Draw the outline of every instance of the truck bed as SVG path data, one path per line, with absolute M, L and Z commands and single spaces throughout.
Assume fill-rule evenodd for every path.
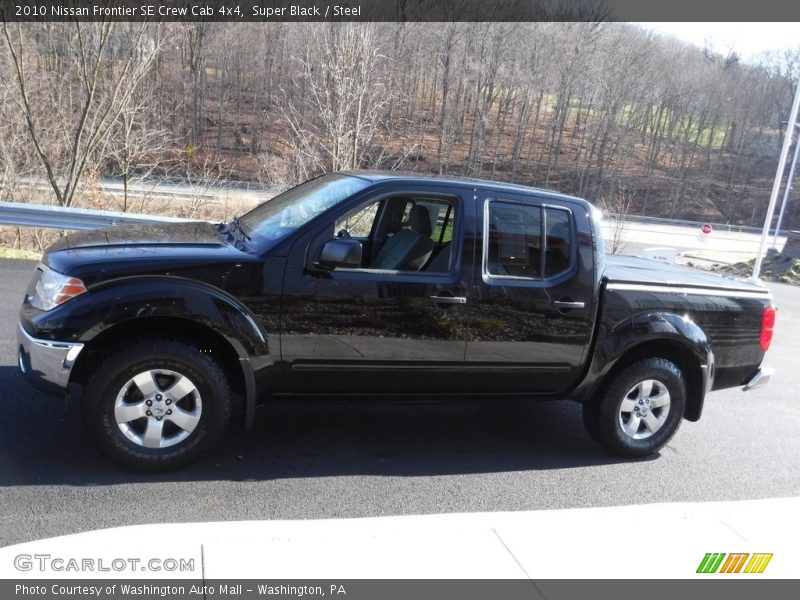
M 708 337 L 716 358 L 716 363 L 713 390 L 741 385 L 756 371 L 764 357 L 764 351 L 759 345 L 763 310 L 773 301 L 769 289 L 745 280 L 721 276 L 686 267 L 628 256 L 608 255 L 606 259 L 605 280 L 605 303 L 603 318 L 607 330 L 614 330 L 622 325 L 621 321 L 636 319 L 638 315 L 663 312 L 686 316 L 699 326 Z
M 769 294 L 768 290 L 749 281 L 728 276 L 723 276 L 679 265 L 674 265 L 641 258 L 623 255 L 606 255 L 605 279 L 611 283 L 626 283 L 642 285 L 648 284 L 662 286 L 710 288 L 717 290 L 742 291 Z

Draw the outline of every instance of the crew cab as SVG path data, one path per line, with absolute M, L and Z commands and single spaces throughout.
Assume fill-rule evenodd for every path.
M 770 291 L 753 283 L 632 257 L 605 255 L 599 211 L 585 200 L 539 189 L 488 181 L 385 173 L 343 172 L 322 176 L 293 188 L 225 225 L 195 222 L 125 226 L 66 235 L 45 252 L 24 298 L 18 330 L 19 367 L 35 385 L 80 399 L 87 433 L 108 456 L 130 467 L 151 470 L 173 468 L 191 462 L 223 436 L 236 415 L 250 428 L 259 404 L 278 397 L 347 396 L 458 401 L 471 396 L 573 400 L 581 403 L 589 435 L 611 452 L 634 458 L 655 453 L 671 440 L 683 419 L 698 421 L 708 391 L 737 386 L 747 388 L 767 382 L 771 370 L 760 367 L 770 343 L 775 316 Z

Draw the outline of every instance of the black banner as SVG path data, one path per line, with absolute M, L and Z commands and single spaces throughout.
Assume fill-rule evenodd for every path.
M 525 579 L 503 580 L 339 580 L 133 580 L 1 580 L 0 596 L 6 600 L 13 598 L 72 600 L 95 598 L 153 600 L 186 598 L 198 600 L 216 598 L 243 600 L 265 599 L 288 600 L 303 598 L 335 598 L 351 600 L 485 600 L 489 599 L 514 600 L 573 600 L 578 599 L 607 600 L 658 600 L 724 598 L 728 600 L 750 600 L 755 597 L 766 600 L 797 597 L 799 582 L 788 580 L 760 580 L 745 576 L 715 580 L 529 580 Z
M 783 0 L 761 0 L 757 3 L 743 1 L 673 0 L 666 2 L 639 0 L 159 0 L 0 0 L 0 18 L 6 21 L 98 21 L 102 20 L 137 21 L 301 22 L 347 21 L 364 22 L 427 22 L 450 21 L 478 22 L 567 21 L 599 22 L 604 21 L 685 21 L 689 22 L 718 21 L 800 21 L 800 3 Z

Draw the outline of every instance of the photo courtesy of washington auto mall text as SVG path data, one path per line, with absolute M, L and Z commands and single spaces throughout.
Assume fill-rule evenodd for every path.
M 800 336 L 800 3 L 781 0 L 653 3 L 601 0 L 0 0 L 0 599 L 171 599 L 528 600 L 706 598 L 781 600 L 796 596 L 800 569 L 800 420 L 795 383 Z
M 172 585 L 133 583 L 121 583 L 85 585 L 69 583 L 28 585 L 24 584 L 16 584 L 14 590 L 15 596 L 79 598 L 94 597 L 100 598 L 115 597 L 192 597 L 205 598 L 213 596 L 228 597 L 243 597 L 246 591 L 248 595 L 304 597 L 347 596 L 345 586 L 341 584 L 328 584 L 325 589 L 319 585 L 295 585 L 260 583 L 245 590 L 245 583 L 221 583 L 173 584 Z

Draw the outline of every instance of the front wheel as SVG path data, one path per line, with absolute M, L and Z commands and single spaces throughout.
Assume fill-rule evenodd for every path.
M 643 457 L 655 453 L 668 443 L 677 431 L 683 418 L 686 401 L 686 387 L 684 375 L 675 364 L 663 358 L 649 358 L 634 363 L 623 369 L 610 384 L 601 398 L 584 407 L 584 419 L 591 436 L 612 452 L 627 457 Z
M 155 340 L 136 343 L 113 354 L 98 367 L 87 386 L 83 403 L 83 413 L 86 430 L 95 443 L 113 459 L 131 468 L 154 471 L 170 469 L 185 465 L 199 457 L 224 435 L 230 422 L 232 402 L 231 390 L 222 370 L 210 356 L 183 342 Z

